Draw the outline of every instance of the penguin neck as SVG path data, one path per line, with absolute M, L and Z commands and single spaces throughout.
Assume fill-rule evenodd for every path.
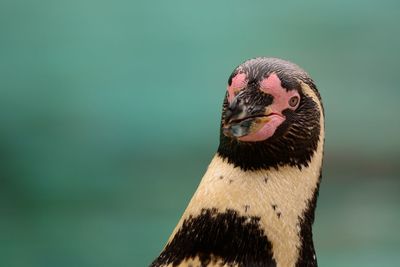
M 232 212 L 239 218 L 257 219 L 257 226 L 261 235 L 265 236 L 270 244 L 272 258 L 267 262 L 275 262 L 276 266 L 301 266 L 306 263 L 316 267 L 316 261 L 313 244 L 311 227 L 314 219 L 314 213 L 321 172 L 323 139 L 319 144 L 307 167 L 300 168 L 288 165 L 277 168 L 252 171 L 244 171 L 217 155 L 213 159 L 179 223 L 170 238 L 169 243 L 173 241 L 178 231 L 182 229 L 184 222 L 203 215 L 205 211 L 212 211 L 217 214 L 210 216 L 215 218 L 219 214 L 224 214 Z M 213 224 L 218 227 L 216 222 L 204 219 L 196 223 Z M 243 243 L 243 249 L 253 244 Z M 267 252 L 264 257 L 270 257 Z M 209 233 L 200 233 L 206 235 Z

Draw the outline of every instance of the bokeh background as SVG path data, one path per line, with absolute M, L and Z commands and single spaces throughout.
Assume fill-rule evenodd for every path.
M 398 168 L 400 152 L 399 87 L 400 1 L 226 1 L 104 1 L 84 0 L 52 1 L 0 0 L 0 266 L 14 267 L 25 266 L 40 267 L 147 266 L 161 250 L 198 184 L 217 147 L 221 106 L 228 77 L 234 67 L 246 59 L 260 55 L 279 57 L 296 62 L 309 72 L 316 81 L 324 101 L 326 113 L 326 157 L 314 232 L 320 266 L 398 266 L 400 259 L 400 176 Z

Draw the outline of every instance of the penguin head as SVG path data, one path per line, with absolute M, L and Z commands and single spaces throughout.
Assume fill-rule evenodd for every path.
M 307 164 L 316 148 L 320 135 L 320 131 L 323 126 L 320 118 L 323 111 L 320 96 L 313 81 L 306 72 L 293 63 L 280 59 L 263 57 L 248 60 L 235 68 L 228 80 L 227 91 L 224 101 L 222 115 L 219 154 L 237 165 L 246 169 L 255 169 L 269 167 L 275 167 L 285 164 L 303 166 Z

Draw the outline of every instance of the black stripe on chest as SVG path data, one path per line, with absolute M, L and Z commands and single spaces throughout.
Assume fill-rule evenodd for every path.
M 259 266 L 272 267 L 277 265 L 272 255 L 272 246 L 260 225 L 260 218 L 256 217 L 240 216 L 235 210 L 227 210 L 221 213 L 216 209 L 203 209 L 200 215 L 187 218 L 170 243 L 165 248 L 160 255 L 151 265 L 152 267 L 170 264 L 174 266 L 179 265 L 182 261 L 198 257 L 202 266 L 218 262 L 224 264 L 237 264 L 240 266 Z
M 299 257 L 295 267 L 314 267 L 318 266 L 317 261 L 316 255 L 313 242 L 312 230 L 312 226 L 314 222 L 316 205 L 317 201 L 320 183 L 322 175 L 321 168 L 320 173 L 317 185 L 312 197 L 307 203 L 307 207 L 302 217 L 299 218 L 301 245 L 299 252 Z

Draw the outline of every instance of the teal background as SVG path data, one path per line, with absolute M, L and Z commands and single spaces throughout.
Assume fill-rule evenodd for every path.
M 257 56 L 273 56 L 291 60 L 306 69 L 316 81 L 324 101 L 326 114 L 326 144 L 324 172 L 314 229 L 315 243 L 320 266 L 397 266 L 400 259 L 400 187 L 398 166 L 400 153 L 399 87 L 400 1 L 184 1 L 102 1 L 86 0 L 54 1 L 0 0 L 0 266 L 14 267 L 19 266 L 45 267 L 60 266 L 147 266 L 161 250 L 193 193 L 217 147 L 221 105 L 228 77 L 234 67 L 246 59 Z

